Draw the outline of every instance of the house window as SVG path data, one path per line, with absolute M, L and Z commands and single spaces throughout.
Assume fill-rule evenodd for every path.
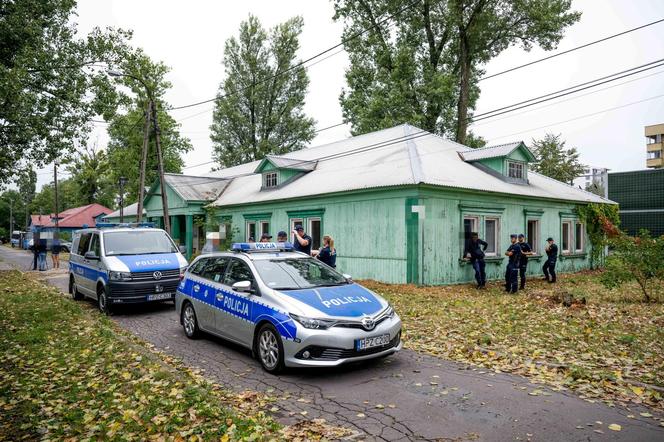
M 260 224 L 260 231 L 261 235 L 264 234 L 269 234 L 270 223 L 267 221 L 261 221 Z
M 484 225 L 484 239 L 488 244 L 485 253 L 488 256 L 497 256 L 498 245 L 499 229 L 499 220 L 496 218 L 485 218 Z
M 256 238 L 256 222 L 254 221 L 247 221 L 246 226 L 246 241 L 250 241 L 251 237 L 255 242 Z
M 647 159 L 656 159 L 661 158 L 661 151 L 650 151 L 652 152 L 647 152 Z
M 272 188 L 277 186 L 277 172 L 269 172 L 264 174 L 264 187 L 267 188 Z
M 564 221 L 562 224 L 562 252 L 567 254 L 571 253 L 572 239 L 572 221 Z
M 321 218 L 316 217 L 314 218 L 308 218 L 308 233 L 312 238 L 312 249 L 319 249 L 321 246 L 322 235 L 321 232 Z
M 583 224 L 578 222 L 575 225 L 575 252 L 583 252 L 584 248 L 584 231 Z
M 508 177 L 518 179 L 525 179 L 525 172 L 524 174 L 525 165 L 522 163 L 509 161 L 508 164 Z
M 471 233 L 479 233 L 479 217 L 475 216 L 464 216 L 463 222 L 463 226 L 464 230 L 463 233 L 464 237 L 464 241 L 469 241 L 471 237 Z
M 540 224 L 539 220 L 527 220 L 527 240 L 532 250 L 536 254 L 540 254 Z

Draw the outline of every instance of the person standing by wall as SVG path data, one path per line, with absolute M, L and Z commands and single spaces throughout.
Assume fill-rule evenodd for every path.
M 303 226 L 298 224 L 292 232 L 294 236 L 294 246 L 295 250 L 306 254 L 311 256 L 312 244 L 313 241 L 311 237 L 304 232 Z
M 506 285 L 506 292 L 514 294 L 518 292 L 518 276 L 521 253 L 521 249 L 517 241 L 517 234 L 510 234 L 511 245 L 508 248 L 505 254 L 509 259 L 505 275 Z
M 528 262 L 528 256 L 533 255 L 532 249 L 528 242 L 527 243 L 525 239 L 525 235 L 522 233 L 518 235 L 518 243 L 520 247 L 521 251 L 521 257 L 519 267 L 520 287 L 521 291 L 525 289 L 526 279 L 527 266 Z
M 323 245 L 320 249 L 316 257 L 321 261 L 331 267 L 336 269 L 336 250 L 334 244 L 334 239 L 329 235 L 323 235 Z
M 485 251 L 488 246 L 488 243 L 480 239 L 476 232 L 472 232 L 470 240 L 467 243 L 464 252 L 465 259 L 469 259 L 472 266 L 475 272 L 475 277 L 477 284 L 477 289 L 484 289 L 486 283 L 485 260 L 484 262 Z
M 556 281 L 555 265 L 556 265 L 558 254 L 558 248 L 551 236 L 547 240 L 548 245 L 544 248 L 547 255 L 547 259 L 543 267 L 544 278 L 547 282 L 551 283 L 555 283 Z

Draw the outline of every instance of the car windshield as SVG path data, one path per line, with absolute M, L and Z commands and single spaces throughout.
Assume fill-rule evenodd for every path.
M 149 254 L 172 253 L 179 251 L 164 231 L 154 231 L 136 230 L 134 231 L 110 232 L 105 232 L 104 237 L 104 248 L 106 256 L 121 255 L 140 255 Z
M 324 286 L 333 286 L 347 284 L 348 282 L 342 275 L 318 261 L 312 258 L 288 258 L 284 259 L 255 260 L 254 265 L 261 278 L 268 287 L 279 290 L 299 289 Z

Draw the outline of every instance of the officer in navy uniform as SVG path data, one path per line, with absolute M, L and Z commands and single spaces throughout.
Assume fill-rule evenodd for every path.
M 527 266 L 528 262 L 528 256 L 533 255 L 532 249 L 528 242 L 525 241 L 525 235 L 522 233 L 518 235 L 518 243 L 520 247 L 521 251 L 521 258 L 519 267 L 520 287 L 521 291 L 525 289 L 526 279 Z
M 469 260 L 475 272 L 475 278 L 477 282 L 477 289 L 484 289 L 486 282 L 485 263 L 484 259 L 485 255 L 485 251 L 489 244 L 479 238 L 477 233 L 473 232 L 470 239 L 467 243 L 464 253 L 464 257 Z
M 294 236 L 294 240 L 293 244 L 295 250 L 306 254 L 311 256 L 311 254 L 313 239 L 308 235 L 304 231 L 303 226 L 298 224 L 292 232 Z
M 558 248 L 551 236 L 547 240 L 548 244 L 545 249 L 547 255 L 547 259 L 543 267 L 544 278 L 547 282 L 551 283 L 555 283 L 556 281 L 555 265 L 556 265 L 558 254 Z
M 505 275 L 506 285 L 506 292 L 511 293 L 517 293 L 518 289 L 518 275 L 521 256 L 521 249 L 517 240 L 517 234 L 511 234 L 510 236 L 511 244 L 505 253 L 508 258 L 508 263 Z

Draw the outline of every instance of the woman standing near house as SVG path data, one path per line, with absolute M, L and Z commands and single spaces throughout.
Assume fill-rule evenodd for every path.
M 329 235 L 323 235 L 323 245 L 320 249 L 316 257 L 324 263 L 333 268 L 336 268 L 336 250 L 334 246 L 334 242 L 333 238 Z

